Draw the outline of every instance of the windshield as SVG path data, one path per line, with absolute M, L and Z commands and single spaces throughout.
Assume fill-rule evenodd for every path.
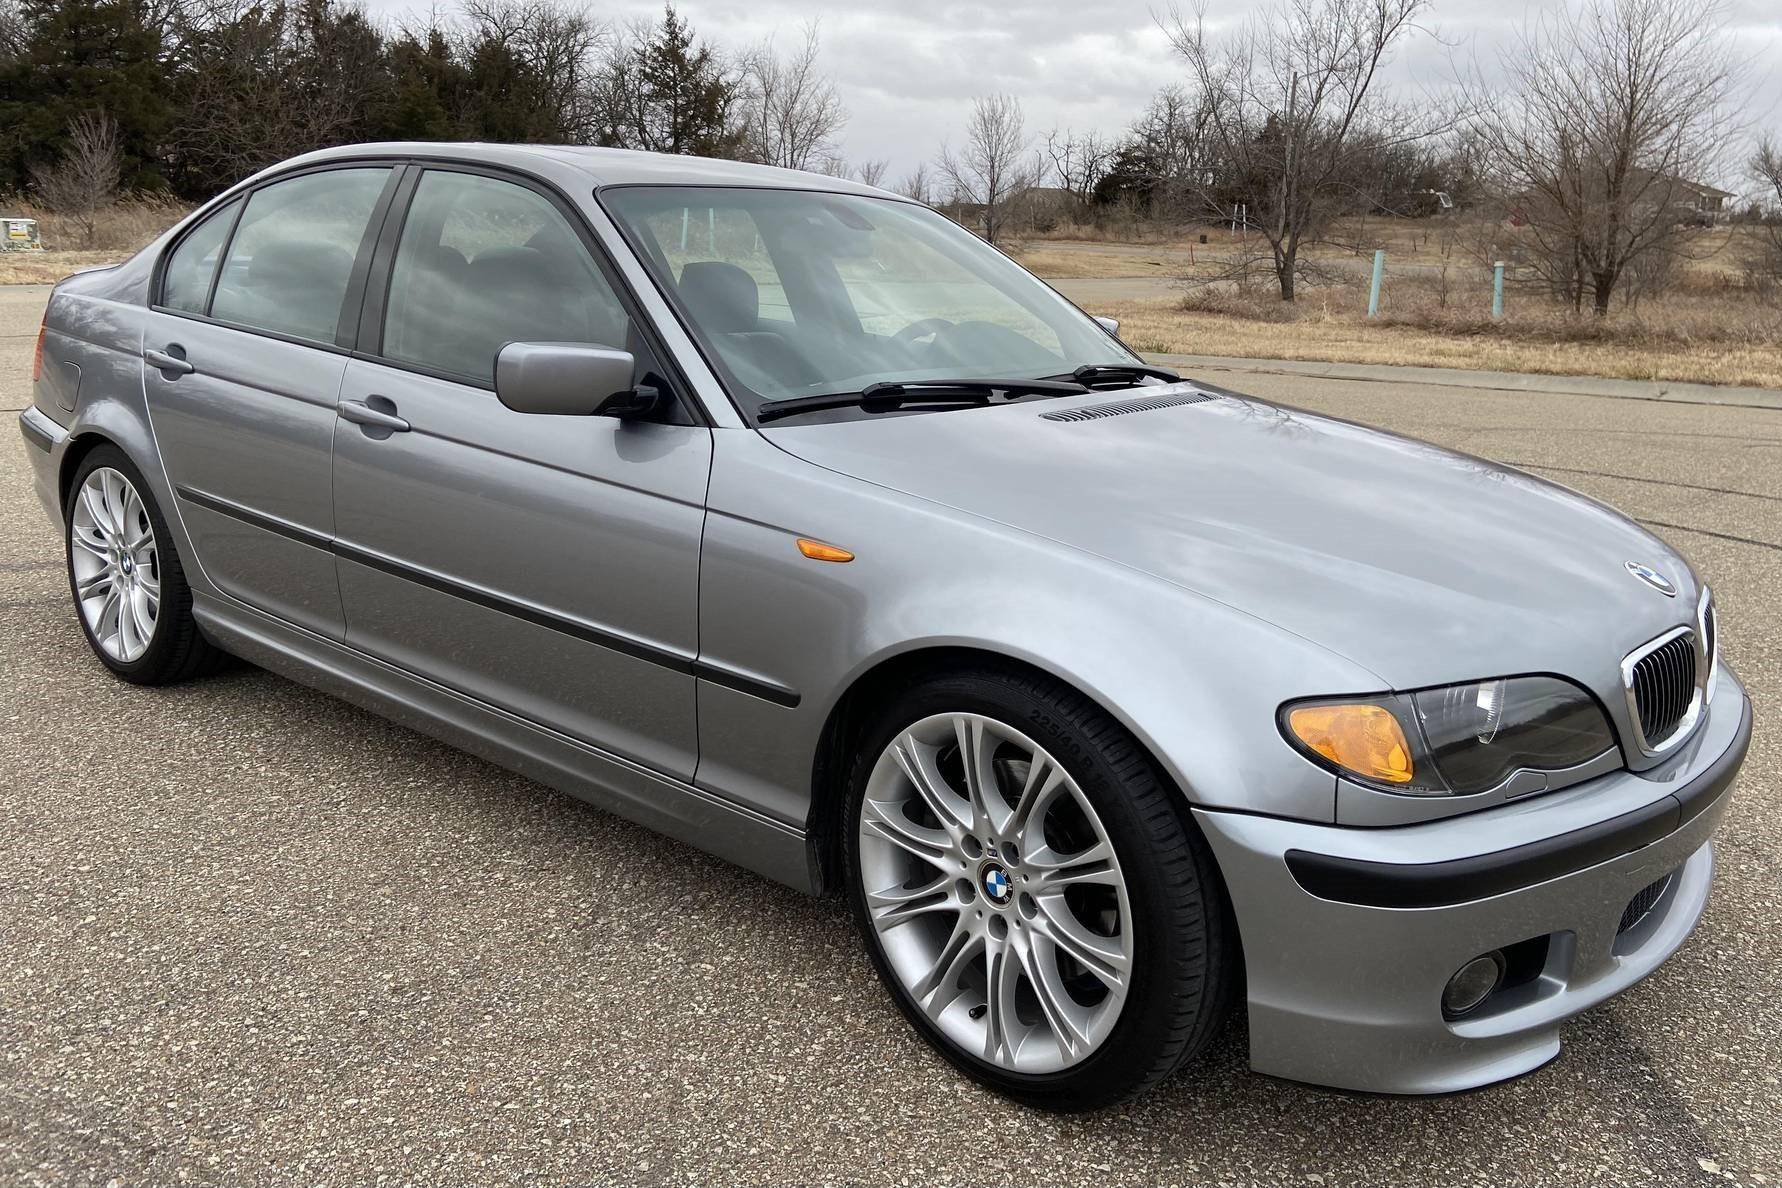
M 986 243 L 930 209 L 890 199 L 792 190 L 654 186 L 609 188 L 600 195 L 715 361 L 744 412 L 753 414 L 762 402 L 858 390 L 884 381 L 1045 377 L 1066 374 L 1085 364 L 1131 365 L 1140 361 L 1083 313 Z

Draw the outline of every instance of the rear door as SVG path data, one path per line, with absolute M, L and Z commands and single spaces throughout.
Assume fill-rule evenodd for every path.
M 345 631 L 330 539 L 333 533 L 331 459 L 338 396 L 359 314 L 363 274 L 394 187 L 395 169 L 381 164 L 326 168 L 270 181 L 217 211 L 186 233 L 163 262 L 145 335 L 143 377 L 154 430 L 202 570 L 221 590 L 251 605 L 338 640 Z
M 336 544 L 349 643 L 456 690 L 673 776 L 690 779 L 694 768 L 698 558 L 712 445 L 710 432 L 683 411 L 659 424 L 515 413 L 496 400 L 492 380 L 496 354 L 509 341 L 590 341 L 636 354 L 640 380 L 677 389 L 576 215 L 555 195 L 525 180 L 457 167 L 427 167 L 412 178 L 373 266 L 360 354 L 346 367 L 334 461 Z

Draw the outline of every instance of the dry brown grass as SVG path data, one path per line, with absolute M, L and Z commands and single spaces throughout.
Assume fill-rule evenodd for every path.
M 43 251 L 39 252 L 0 252 L 0 284 L 53 284 L 76 272 L 86 269 L 117 263 L 124 255 L 114 251 Z
M 1147 251 L 1135 246 L 1123 245 L 1105 250 L 1085 250 L 1082 245 L 1064 246 L 1043 242 L 1010 246 L 1010 254 L 1025 267 L 1037 275 L 1051 279 L 1114 278 L 1180 275 L 1181 267 L 1171 254 Z
M 191 207 L 173 200 L 150 196 L 121 199 L 97 220 L 93 241 L 89 244 L 73 220 L 16 197 L 0 199 L 0 215 L 37 219 L 43 252 L 0 252 L 0 283 L 52 283 L 82 269 L 113 263 L 128 257 L 185 215 Z
M 1725 285 L 1692 285 L 1604 319 L 1578 315 L 1532 295 L 1511 293 L 1504 321 L 1491 320 L 1487 288 L 1449 289 L 1444 302 L 1438 284 L 1428 279 L 1399 279 L 1387 288 L 1380 318 L 1365 318 L 1365 286 L 1343 285 L 1319 289 L 1290 305 L 1265 294 L 1201 288 L 1180 299 L 1102 303 L 1096 311 L 1122 319 L 1122 336 L 1141 349 L 1161 352 L 1461 368 L 1782 388 L 1782 308 Z
M 1324 241 L 1303 246 L 1302 257 L 1312 263 L 1347 263 L 1360 270 L 1369 267 L 1376 248 L 1388 251 L 1388 265 L 1439 265 L 1445 261 L 1456 271 L 1489 272 L 1489 260 L 1501 256 L 1514 260 L 1530 231 L 1465 214 L 1416 219 L 1378 216 L 1338 219 Z M 1255 232 L 1235 238 L 1227 225 L 1200 223 L 1168 225 L 1118 222 L 1106 226 L 1062 225 L 1047 232 L 1025 235 L 1012 251 L 1025 263 L 1030 255 L 1047 260 L 1055 250 L 1064 257 L 1058 266 L 1069 270 L 1090 267 L 1080 262 L 1078 252 L 1091 251 L 1124 257 L 1135 269 L 1129 272 L 1077 271 L 1048 272 L 1029 264 L 1040 275 L 1059 277 L 1145 275 L 1144 260 L 1168 259 L 1186 261 L 1192 252 L 1198 265 L 1214 265 L 1248 254 L 1265 259 L 1268 247 Z M 1723 279 L 1742 275 L 1760 228 L 1741 224 L 1690 231 L 1679 273 L 1686 278 Z

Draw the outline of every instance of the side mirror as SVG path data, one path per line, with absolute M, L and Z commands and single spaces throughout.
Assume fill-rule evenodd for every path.
M 528 414 L 636 416 L 655 409 L 660 396 L 653 396 L 644 408 L 639 398 L 645 390 L 633 388 L 634 358 L 630 353 L 592 344 L 549 342 L 512 342 L 502 347 L 495 364 L 495 391 L 502 404 L 515 411 Z
M 1100 316 L 1094 316 L 1093 320 L 1101 326 L 1109 334 L 1117 336 L 1120 324 L 1118 320 L 1110 317 Z

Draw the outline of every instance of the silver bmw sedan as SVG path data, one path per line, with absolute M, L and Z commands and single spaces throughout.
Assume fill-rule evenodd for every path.
M 308 154 L 246 179 L 123 264 L 65 280 L 49 300 L 22 426 L 42 503 L 64 536 L 73 608 L 100 664 L 137 685 L 191 679 L 230 653 L 317 686 L 781 882 L 846 898 L 896 1008 L 965 1075 L 1043 1108 L 1092 1109 L 1139 1093 L 1193 1059 L 1241 1008 L 1256 1071 L 1351 1089 L 1417 1094 L 1464 1089 L 1532 1070 L 1557 1054 L 1562 1022 L 1652 973 L 1691 933 L 1711 889 L 1714 833 L 1750 739 L 1750 703 L 1718 652 L 1713 597 L 1682 556 L 1610 508 L 1510 468 L 1215 388 L 1158 368 L 994 249 L 921 204 L 833 178 L 714 161 L 582 148 L 377 143 Z

